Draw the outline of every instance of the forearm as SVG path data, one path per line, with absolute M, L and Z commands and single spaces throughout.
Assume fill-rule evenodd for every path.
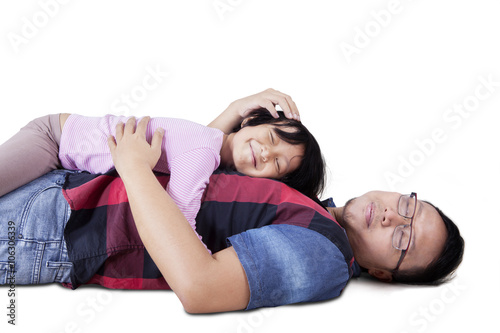
M 145 166 L 136 168 L 130 172 L 121 175 L 126 188 L 132 212 L 140 237 L 149 253 L 171 287 L 176 292 L 189 280 L 198 280 L 202 274 L 208 270 L 208 266 L 215 260 L 207 252 L 181 212 L 157 180 L 152 171 Z
M 223 112 L 208 125 L 208 127 L 217 128 L 226 134 L 230 134 L 235 126 L 241 123 L 243 118 L 240 116 L 236 110 L 236 105 L 237 101 L 230 104 Z
M 108 143 L 118 172 L 123 180 L 137 229 L 143 243 L 168 284 L 177 295 L 187 312 L 212 312 L 233 310 L 245 308 L 249 299 L 249 288 L 243 268 L 233 248 L 227 248 L 211 256 L 205 248 L 174 201 L 160 184 L 151 170 L 156 164 L 159 158 L 163 133 L 162 129 L 155 131 L 150 145 L 145 139 L 145 135 L 148 119 L 144 117 L 138 124 L 134 134 L 135 120 L 130 118 L 125 125 L 117 125 L 116 138 L 108 137 Z

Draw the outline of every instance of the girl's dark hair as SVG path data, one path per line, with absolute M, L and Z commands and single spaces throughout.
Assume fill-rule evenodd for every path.
M 397 272 L 393 275 L 393 279 L 398 282 L 410 284 L 417 284 L 438 285 L 451 279 L 451 277 L 462 261 L 465 243 L 463 238 L 461 236 L 458 228 L 451 219 L 444 214 L 441 210 L 430 203 L 425 201 L 437 210 L 443 221 L 447 230 L 447 236 L 443 250 L 439 257 L 424 269 Z
M 291 187 L 299 191 L 318 202 L 317 198 L 323 190 L 325 185 L 325 163 L 319 146 L 316 140 L 313 136 L 302 123 L 293 119 L 287 119 L 282 111 L 278 111 L 279 118 L 274 118 L 267 109 L 262 108 L 253 111 L 247 116 L 246 121 L 243 126 L 239 126 L 233 129 L 233 132 L 237 132 L 242 128 L 248 126 L 256 126 L 264 124 L 270 124 L 276 127 L 274 131 L 281 140 L 293 145 L 304 145 L 304 154 L 302 158 L 300 166 L 294 171 L 286 175 L 279 180 Z

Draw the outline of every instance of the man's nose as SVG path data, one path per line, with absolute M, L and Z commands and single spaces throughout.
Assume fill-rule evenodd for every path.
M 382 225 L 386 227 L 395 226 L 402 224 L 404 224 L 404 219 L 400 214 L 399 216 L 398 212 L 391 208 L 386 208 L 383 215 L 382 220 Z

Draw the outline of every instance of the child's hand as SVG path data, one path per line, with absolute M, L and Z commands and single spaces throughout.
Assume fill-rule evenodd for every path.
M 243 119 L 252 111 L 256 109 L 263 108 L 267 109 L 276 119 L 278 116 L 275 106 L 278 105 L 282 108 L 286 117 L 290 119 L 294 119 L 300 121 L 300 116 L 297 108 L 291 97 L 276 90 L 272 89 L 268 89 L 264 91 L 232 102 L 225 111 L 224 111 L 208 125 L 208 127 L 217 128 L 227 134 L 231 133 L 234 127 L 241 123 Z
M 290 96 L 270 88 L 259 93 L 234 101 L 230 106 L 233 110 L 233 112 L 237 112 L 241 118 L 244 118 L 253 110 L 261 108 L 266 108 L 276 119 L 278 116 L 275 106 L 278 105 L 282 108 L 286 117 L 290 119 L 294 119 L 300 121 L 300 115 L 296 105 Z
M 151 170 L 154 168 L 160 157 L 161 153 L 161 147 L 162 139 L 164 134 L 163 129 L 157 129 L 154 134 L 150 145 L 146 140 L 146 130 L 150 117 L 143 117 L 137 124 L 136 129 L 136 120 L 133 116 L 125 124 L 121 123 L 117 124 L 116 129 L 116 139 L 111 136 L 108 139 L 108 145 L 110 149 L 115 167 L 120 175 L 129 172 L 133 172 L 139 167 L 147 167 Z

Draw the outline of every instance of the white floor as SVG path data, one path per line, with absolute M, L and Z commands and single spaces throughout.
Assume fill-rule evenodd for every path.
M 466 241 L 465 259 L 453 282 L 437 287 L 407 287 L 381 284 L 365 277 L 351 281 L 339 299 L 320 303 L 214 315 L 187 315 L 172 292 L 109 291 L 90 287 L 71 292 L 59 286 L 17 287 L 17 328 L 7 324 L 8 294 L 4 286 L 0 290 L 0 331 L 4 332 L 135 332 L 140 331 L 267 332 L 385 331 L 398 333 L 472 331 L 498 331 L 498 306 L 488 301 L 500 298 L 498 253 L 500 165 L 499 150 L 500 60 L 498 6 L 492 1 L 459 2 L 455 1 L 284 1 L 207 0 L 188 1 L 95 1 L 29 0 L 0 3 L 0 77 L 1 143 L 32 118 L 50 113 L 70 112 L 88 115 L 119 114 L 182 117 L 206 124 L 233 100 L 272 87 L 292 95 L 301 112 L 301 118 L 321 143 L 331 172 L 326 195 L 333 196 L 338 205 L 371 189 L 418 192 L 419 197 L 433 202 L 457 223 Z

